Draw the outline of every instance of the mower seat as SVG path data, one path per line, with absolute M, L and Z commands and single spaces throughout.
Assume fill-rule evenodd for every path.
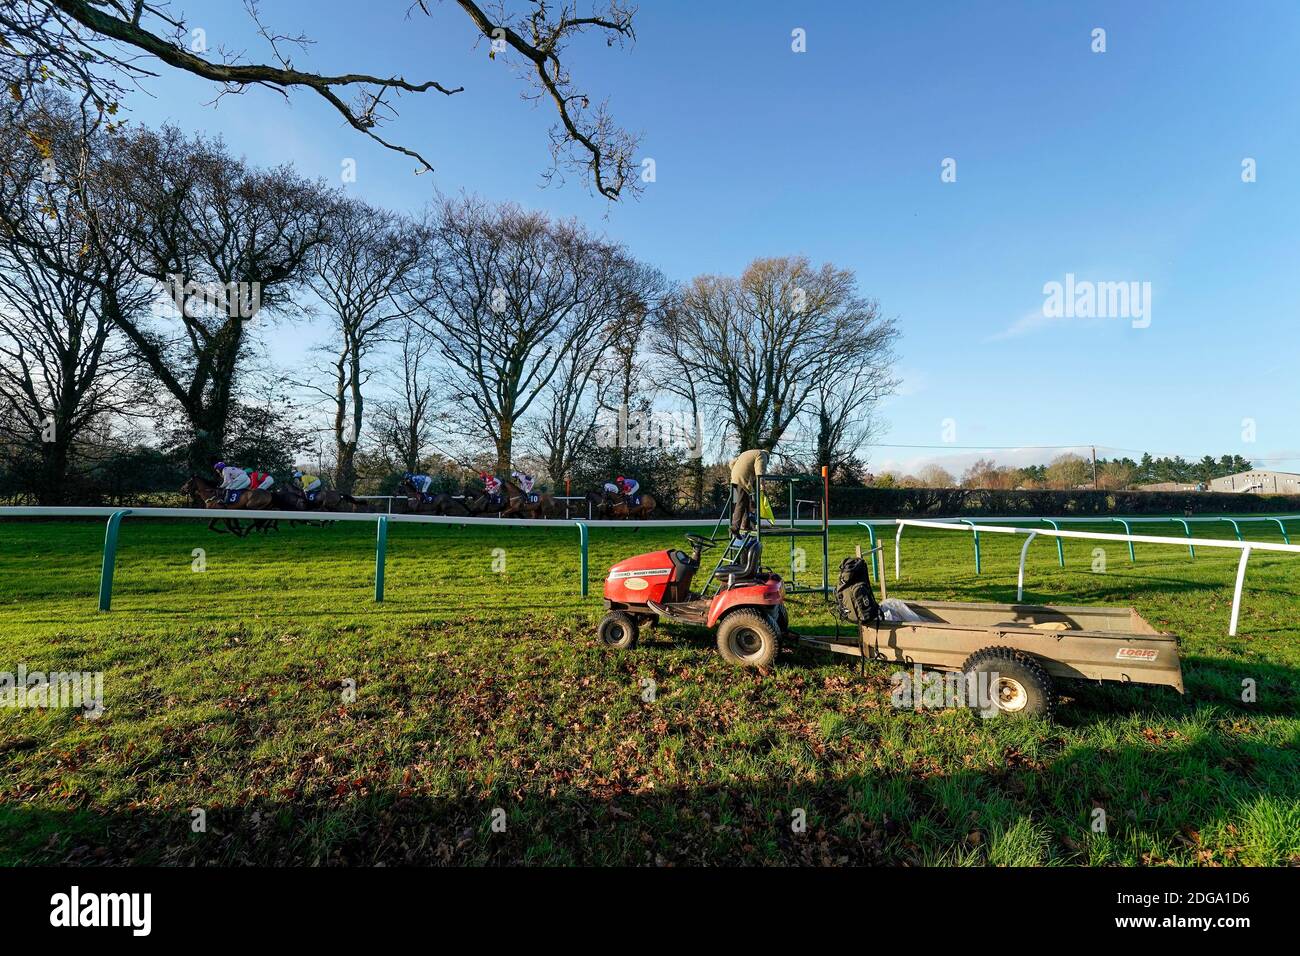
M 754 578 L 759 572 L 761 553 L 756 539 L 750 538 L 742 546 L 734 562 L 720 565 L 714 571 L 714 578 L 731 578 L 735 580 L 748 580 Z

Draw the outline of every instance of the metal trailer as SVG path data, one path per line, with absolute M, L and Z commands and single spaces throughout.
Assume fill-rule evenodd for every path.
M 906 605 L 923 619 L 910 622 L 880 621 L 859 625 L 855 633 L 834 636 L 799 636 L 802 644 L 837 653 L 967 675 L 986 673 L 997 680 L 991 689 L 1000 712 L 1050 715 L 1055 705 L 1054 679 L 1109 681 L 1167 686 L 1184 693 L 1177 637 L 1158 631 L 1131 608 L 924 601 L 906 601 Z

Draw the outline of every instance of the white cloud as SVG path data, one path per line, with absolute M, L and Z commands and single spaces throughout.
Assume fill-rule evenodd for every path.
M 1045 316 L 1041 307 L 1030 312 L 1026 313 L 1006 328 L 985 339 L 985 343 L 1020 337 L 1048 327 L 1050 325 L 1062 323 L 1064 319 Z

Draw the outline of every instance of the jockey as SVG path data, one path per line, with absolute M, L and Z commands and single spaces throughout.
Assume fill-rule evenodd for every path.
M 619 492 L 623 495 L 629 505 L 631 505 L 633 497 L 639 492 L 639 484 L 635 479 L 619 476 L 616 480 L 616 484 Z
M 620 494 L 619 486 L 613 482 L 606 481 L 603 486 L 602 489 L 605 494 L 611 496 Z
M 217 461 L 214 465 L 214 469 L 221 477 L 219 488 L 224 491 L 242 492 L 251 486 L 251 480 L 247 471 L 241 468 L 227 465 L 225 461 Z
M 426 474 L 417 474 L 410 472 L 405 472 L 403 476 L 403 481 L 411 485 L 421 496 L 429 494 L 433 481 L 432 477 Z
M 219 489 L 222 498 L 225 504 L 230 505 L 236 503 L 240 498 L 251 486 L 251 480 L 249 475 L 244 469 L 230 465 L 220 460 L 214 463 L 214 468 L 221 478 Z
M 531 494 L 535 481 L 534 476 L 516 471 L 512 471 L 511 474 L 523 493 L 527 496 Z
M 486 473 L 480 473 L 478 477 L 483 481 L 487 495 L 494 499 L 499 497 L 503 483 L 495 475 Z
M 248 474 L 250 482 L 250 487 L 256 490 L 270 490 L 274 484 L 274 477 L 269 473 L 260 471 L 253 469 L 242 469 Z
M 310 500 L 322 489 L 322 480 L 317 476 L 306 473 L 300 469 L 293 471 L 293 482 L 304 496 Z

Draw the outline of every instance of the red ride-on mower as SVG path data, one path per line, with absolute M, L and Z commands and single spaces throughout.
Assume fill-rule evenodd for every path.
M 656 625 L 661 619 L 716 629 L 718 650 L 727 662 L 753 667 L 766 667 L 773 663 L 782 638 L 788 633 L 788 619 L 781 576 L 761 570 L 761 544 L 754 536 L 734 541 L 735 559 L 718 565 L 698 593 L 691 590 L 692 582 L 700 568 L 703 553 L 716 546 L 713 540 L 697 534 L 685 535 L 693 550 L 689 555 L 681 550 L 665 550 L 635 556 L 611 567 L 604 584 L 604 598 L 608 612 L 599 624 L 598 635 L 604 644 L 624 650 L 636 646 L 642 622 Z

